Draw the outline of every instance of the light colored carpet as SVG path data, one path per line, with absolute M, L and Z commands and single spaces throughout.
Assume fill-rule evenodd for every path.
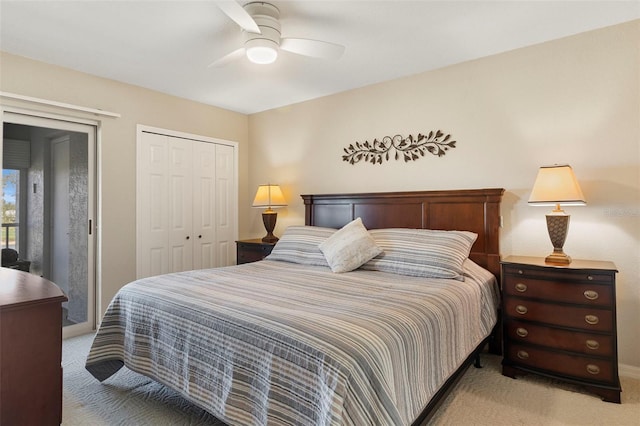
M 470 368 L 429 423 L 429 425 L 476 426 L 551 425 L 640 426 L 640 380 L 622 378 L 622 405 L 602 402 L 599 397 L 590 394 L 580 388 L 531 375 L 515 380 L 500 375 L 500 358 L 492 355 L 482 355 L 483 369 Z M 63 344 L 63 426 L 152 425 L 219 425 L 214 418 L 202 410 L 188 403 L 173 391 L 125 368 L 101 384 L 83 368 L 93 335 L 86 335 L 65 340 Z

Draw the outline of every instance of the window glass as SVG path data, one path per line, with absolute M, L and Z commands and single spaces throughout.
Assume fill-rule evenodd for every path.
M 3 169 L 2 181 L 3 185 L 2 224 L 2 233 L 0 240 L 2 248 L 10 248 L 18 250 L 19 214 L 19 192 L 20 170 Z

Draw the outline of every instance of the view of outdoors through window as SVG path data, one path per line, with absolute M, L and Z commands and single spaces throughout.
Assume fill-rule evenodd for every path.
M 2 221 L 2 232 L 0 238 L 0 244 L 2 248 L 12 248 L 18 251 L 18 226 L 19 174 L 19 170 L 3 169 L 2 176 L 3 188 Z

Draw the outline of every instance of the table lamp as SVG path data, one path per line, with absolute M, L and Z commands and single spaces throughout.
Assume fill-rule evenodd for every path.
M 262 242 L 273 243 L 278 241 L 277 237 L 272 234 L 275 227 L 277 219 L 277 213 L 272 209 L 287 206 L 286 201 L 279 186 L 277 185 L 267 184 L 265 185 L 259 185 L 253 203 L 253 207 L 268 207 L 262 214 L 263 222 L 265 228 L 267 232 L 266 236 L 262 238 Z
M 562 251 L 567 234 L 570 216 L 562 210 L 560 206 L 586 206 L 585 198 L 580 188 L 572 169 L 569 165 L 540 166 L 528 204 L 542 206 L 555 206 L 554 210 L 546 215 L 547 229 L 554 248 L 553 253 L 545 258 L 546 263 L 571 264 L 571 258 Z

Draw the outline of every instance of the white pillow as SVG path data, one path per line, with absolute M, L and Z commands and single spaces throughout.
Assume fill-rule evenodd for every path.
M 377 245 L 375 241 L 369 234 L 367 230 L 362 223 L 361 219 L 358 217 L 336 232 L 319 245 L 319 247 L 333 272 L 339 273 L 351 271 L 358 268 L 363 264 L 383 252 Z

